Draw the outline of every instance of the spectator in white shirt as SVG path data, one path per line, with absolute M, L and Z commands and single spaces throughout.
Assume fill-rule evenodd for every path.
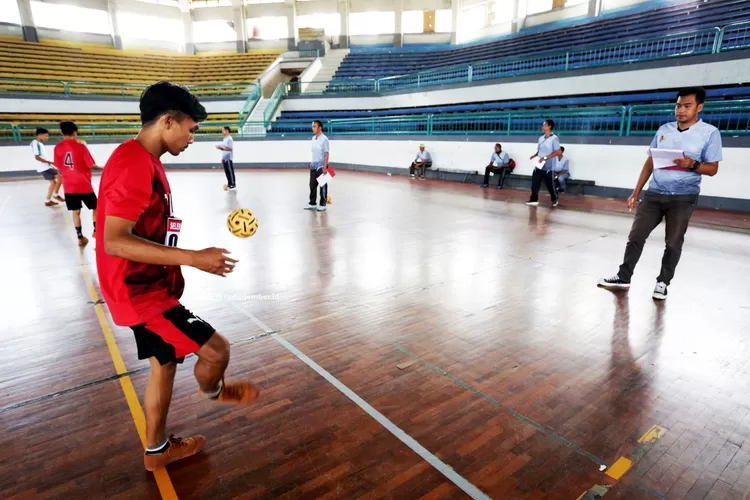
M 502 189 L 505 177 L 511 171 L 510 164 L 510 158 L 507 152 L 503 152 L 501 144 L 496 144 L 489 164 L 485 169 L 484 179 L 481 187 L 485 188 L 489 186 L 489 179 L 490 173 L 497 173 L 499 177 L 497 187 L 497 189 Z
M 570 178 L 569 167 L 569 162 L 568 158 L 564 157 L 565 148 L 561 146 L 560 149 L 561 153 L 558 157 L 555 172 L 556 187 L 558 192 L 564 193 L 566 189 L 566 181 Z
M 416 156 L 415 161 L 411 164 L 410 169 L 410 177 L 413 178 L 415 177 L 415 169 L 419 175 L 420 181 L 425 179 L 425 168 L 431 168 L 432 164 L 432 160 L 431 156 L 429 152 L 425 150 L 425 145 L 420 143 L 419 150 Z

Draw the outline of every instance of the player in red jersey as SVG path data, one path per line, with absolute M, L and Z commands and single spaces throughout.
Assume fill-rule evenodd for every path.
M 102 169 L 95 162 L 86 146 L 77 141 L 77 135 L 78 129 L 74 122 L 66 121 L 59 124 L 64 139 L 54 148 L 54 162 L 55 166 L 62 176 L 62 184 L 66 193 L 65 202 L 68 210 L 72 212 L 75 228 L 80 246 L 85 246 L 89 241 L 82 233 L 81 213 L 82 203 L 91 211 L 94 227 L 94 236 L 96 229 L 96 220 L 97 198 L 91 183 L 91 169 Z
M 146 89 L 140 99 L 142 128 L 136 138 L 126 141 L 115 150 L 106 165 L 100 184 L 96 259 L 101 290 L 116 324 L 131 327 L 134 333 L 140 359 L 149 359 L 151 370 L 144 401 L 147 439 L 144 463 L 147 470 L 154 471 L 172 462 L 199 453 L 206 442 L 202 435 L 183 439 L 167 435 L 165 429 L 177 364 L 192 352 L 198 355 L 193 371 L 203 397 L 225 403 L 247 404 L 258 398 L 259 390 L 250 382 L 224 383 L 224 375 L 229 359 L 229 342 L 206 322 L 183 307 L 179 301 L 185 287 L 180 266 L 190 266 L 222 277 L 232 272 L 236 261 L 228 256 L 228 250 L 213 248 L 196 251 L 176 248 L 182 221 L 174 216 L 171 191 L 160 157 L 168 152 L 175 157 L 193 143 L 198 124 L 207 118 L 206 110 L 186 88 L 166 82 L 160 82 Z

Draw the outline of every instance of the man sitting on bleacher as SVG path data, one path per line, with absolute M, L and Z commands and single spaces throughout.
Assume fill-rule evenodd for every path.
M 425 150 L 425 145 L 420 143 L 419 150 L 416 156 L 415 161 L 411 164 L 410 169 L 410 177 L 413 178 L 415 177 L 415 168 L 419 174 L 420 181 L 425 179 L 425 168 L 431 168 L 432 164 L 432 160 L 431 156 L 429 152 Z
M 489 164 L 485 169 L 484 179 L 481 187 L 485 188 L 489 186 L 489 179 L 490 173 L 497 173 L 499 177 L 497 185 L 497 189 L 502 189 L 505 177 L 512 169 L 510 164 L 511 160 L 507 152 L 503 152 L 501 144 L 497 143 L 495 146 L 494 151 Z
M 565 148 L 561 145 L 560 150 L 561 152 L 557 159 L 557 164 L 555 168 L 555 184 L 556 190 L 560 193 L 564 193 L 567 187 L 566 182 L 570 178 L 569 167 L 569 161 L 567 157 L 564 157 Z

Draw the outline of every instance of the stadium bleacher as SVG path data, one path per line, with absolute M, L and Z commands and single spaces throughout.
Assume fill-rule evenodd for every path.
M 0 113 L 0 124 L 14 125 L 20 136 L 15 138 L 23 142 L 34 139 L 36 127 L 40 127 L 48 129 L 53 140 L 60 139 L 59 122 L 64 121 L 74 121 L 79 127 L 80 136 L 89 139 L 99 137 L 105 138 L 134 136 L 140 126 L 140 117 L 135 114 L 76 114 Z M 198 135 L 207 136 L 219 136 L 223 126 L 229 126 L 233 133 L 238 133 L 239 123 L 237 113 L 215 113 L 209 115 L 208 120 L 202 123 Z M 10 141 L 14 139 L 12 130 L 7 127 L 0 127 L 0 141 Z
M 354 51 L 348 55 L 336 73 L 332 82 L 360 79 L 376 79 L 457 65 L 503 58 L 557 52 L 585 46 L 604 45 L 632 40 L 724 26 L 731 23 L 750 20 L 750 2 L 743 0 L 697 0 L 689 2 L 620 16 L 584 22 L 574 26 L 554 30 L 509 36 L 496 41 L 442 50 L 411 52 L 406 49 L 381 52 Z
M 272 124 L 270 135 L 309 134 L 309 121 L 317 118 L 323 121 L 377 118 L 388 118 L 404 120 L 411 116 L 416 120 L 420 117 L 429 114 L 443 118 L 444 126 L 433 128 L 433 133 L 451 133 L 456 129 L 450 126 L 460 122 L 450 118 L 459 116 L 463 119 L 471 120 L 473 115 L 480 117 L 492 112 L 505 111 L 534 111 L 542 113 L 549 109 L 558 111 L 568 109 L 580 112 L 589 109 L 595 110 L 615 106 L 670 105 L 674 102 L 675 90 L 663 90 L 652 92 L 576 96 L 488 102 L 451 104 L 447 105 L 377 110 L 311 111 L 282 111 L 279 118 Z M 707 88 L 707 104 L 712 105 L 723 103 L 735 103 L 750 98 L 750 84 L 739 86 Z M 610 116 L 593 116 L 589 121 L 597 124 L 589 130 L 613 130 L 612 126 L 619 124 L 620 117 L 614 113 Z M 362 127 L 361 123 L 353 122 L 337 124 L 337 128 L 341 134 L 348 129 L 355 131 Z M 534 122 L 530 126 L 538 128 L 538 120 L 532 116 L 528 118 Z M 489 132 L 495 128 L 491 120 L 486 120 Z M 744 115 L 735 113 L 733 117 L 741 121 Z M 394 128 L 391 120 L 390 129 Z M 385 123 L 384 128 L 390 128 Z
M 71 83 L 78 93 L 86 93 L 124 95 L 139 95 L 143 85 L 166 79 L 188 85 L 206 86 L 201 93 L 207 95 L 239 94 L 265 70 L 280 54 L 282 50 L 262 50 L 240 54 L 194 55 L 146 53 L 119 51 L 112 49 L 95 49 L 90 47 L 28 42 L 10 38 L 0 38 L 0 91 L 40 92 L 61 93 L 60 81 L 86 83 Z M 127 89 L 127 84 L 133 84 L 133 89 Z M 29 79 L 41 80 L 33 84 Z

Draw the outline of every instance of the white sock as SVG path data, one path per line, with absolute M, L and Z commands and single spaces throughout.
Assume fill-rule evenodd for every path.
M 164 438 L 162 441 L 153 446 L 146 446 L 146 454 L 160 454 L 164 452 L 168 448 L 169 442 L 167 438 Z
M 217 388 L 215 391 L 209 393 L 201 391 L 203 395 L 207 398 L 211 399 L 215 399 L 219 396 L 223 389 L 223 382 L 219 381 Z

